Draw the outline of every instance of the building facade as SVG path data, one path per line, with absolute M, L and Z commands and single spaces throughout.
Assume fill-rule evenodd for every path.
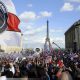
M 73 51 L 80 50 L 80 20 L 79 20 L 73 24 L 65 33 L 65 46 L 66 50 L 72 50 Z

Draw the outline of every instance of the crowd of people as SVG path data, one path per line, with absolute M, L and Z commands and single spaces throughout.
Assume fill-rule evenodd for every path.
M 14 79 L 23 80 L 80 80 L 80 53 L 69 53 L 63 52 L 65 53 L 55 54 L 55 56 L 53 52 L 53 55 L 50 57 L 52 57 L 51 59 L 47 61 L 46 58 L 48 56 L 44 56 L 40 55 L 39 57 L 37 56 L 38 57 L 28 58 L 27 56 L 18 58 L 16 57 L 17 58 L 13 58 L 13 56 L 9 57 L 10 56 L 5 57 L 7 56 L 3 57 L 5 56 L 0 57 L 0 80 L 6 80 L 10 79 L 13 80 L 11 79 L 16 80 Z

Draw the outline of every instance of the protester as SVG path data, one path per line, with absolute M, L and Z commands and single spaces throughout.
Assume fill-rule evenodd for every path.
M 0 52 L 1 55 L 0 60 L 0 80 L 2 79 L 6 80 L 8 78 L 20 78 L 22 80 L 30 80 L 28 79 L 37 80 L 79 80 L 80 78 L 80 54 L 78 53 L 72 53 L 68 54 L 64 53 L 64 55 L 60 55 L 62 56 L 55 54 L 55 56 L 53 52 L 52 54 L 53 54 L 52 56 L 48 55 L 49 56 L 43 56 L 41 53 L 38 57 L 38 55 L 33 57 L 29 57 L 33 55 L 30 55 L 35 53 L 33 52 L 29 52 L 32 54 L 28 55 L 28 52 L 26 57 L 25 54 L 22 52 L 19 53 L 14 53 L 16 54 L 10 53 L 12 54 L 7 54 L 7 57 L 6 54 L 3 54 L 3 56 Z

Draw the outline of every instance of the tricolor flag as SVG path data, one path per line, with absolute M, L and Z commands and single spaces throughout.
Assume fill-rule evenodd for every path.
M 4 45 L 0 43 L 1 46 L 2 47 L 3 46 L 7 46 L 5 47 L 10 46 L 14 47 L 12 46 L 16 47 L 20 47 L 21 45 L 21 30 L 18 28 L 19 26 L 20 21 L 18 17 L 12 13 L 8 12 L 7 26 L 7 30 L 5 31 L 1 34 L 0 35 L 0 42 L 2 41 L 4 44 Z

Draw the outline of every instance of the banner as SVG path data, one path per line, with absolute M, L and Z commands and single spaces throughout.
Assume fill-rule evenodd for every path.
M 50 63 L 52 60 L 52 56 L 47 56 L 45 62 L 46 63 Z

